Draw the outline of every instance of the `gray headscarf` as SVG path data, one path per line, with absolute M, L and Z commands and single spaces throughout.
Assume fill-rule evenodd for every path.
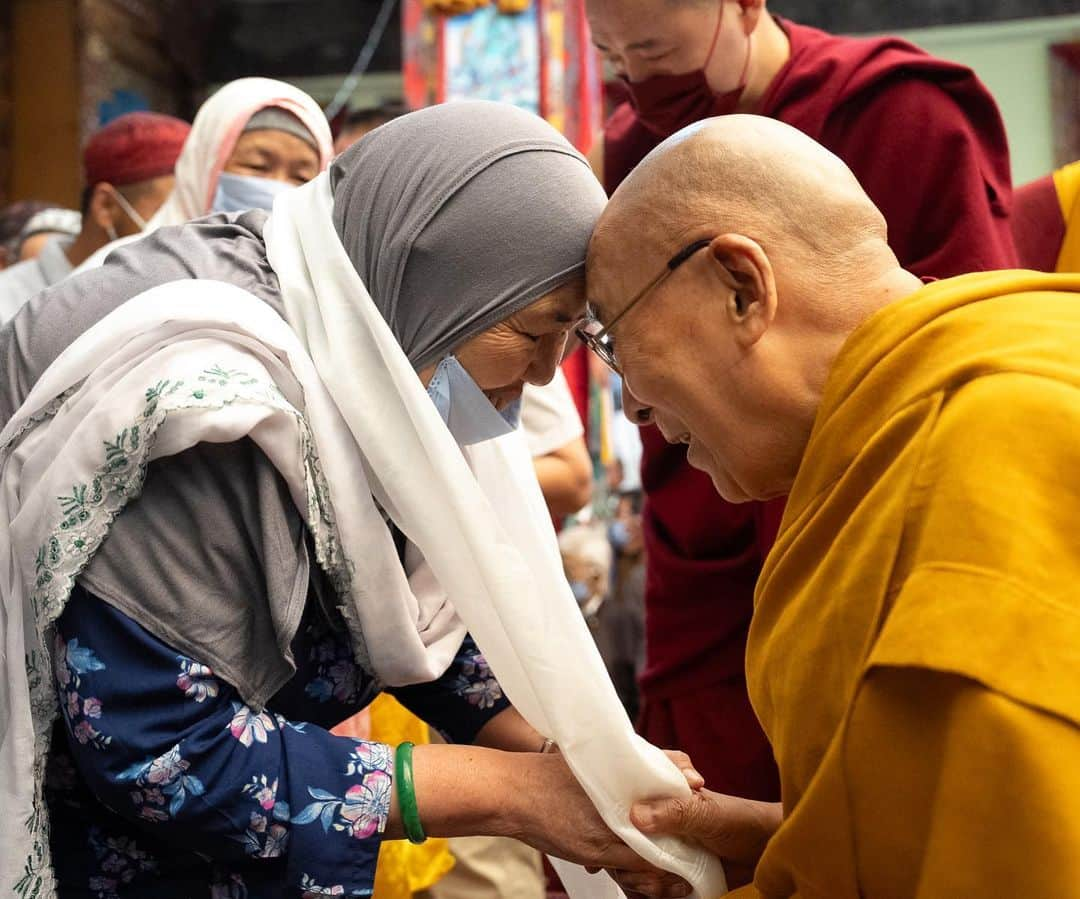
M 292 135 L 307 143 L 318 152 L 319 148 L 316 140 L 309 129 L 293 114 L 287 110 L 279 107 L 270 106 L 260 110 L 253 115 L 244 128 L 242 134 L 262 130 L 275 130 L 284 132 Z
M 419 369 L 439 360 L 465 341 L 582 274 L 589 239 L 607 199 L 585 160 L 556 129 L 540 118 L 505 104 L 464 100 L 429 108 L 403 116 L 373 131 L 335 160 L 330 169 L 335 228 L 354 266 L 413 366 Z

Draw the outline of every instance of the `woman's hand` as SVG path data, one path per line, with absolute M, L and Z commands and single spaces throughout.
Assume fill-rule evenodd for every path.
M 521 779 L 517 794 L 510 799 L 507 822 L 510 828 L 506 834 L 549 854 L 594 869 L 603 868 L 631 879 L 637 891 L 654 897 L 680 897 L 690 895 L 690 886 L 678 876 L 658 869 L 644 860 L 628 847 L 607 827 L 559 753 L 522 756 Z M 689 760 L 678 754 L 688 765 Z
M 447 837 L 480 835 L 513 837 L 544 852 L 595 869 L 604 868 L 626 880 L 634 891 L 658 898 L 688 896 L 691 888 L 680 877 L 658 869 L 639 857 L 608 828 L 559 753 L 505 752 L 474 746 L 428 745 L 416 747 L 413 753 L 415 794 L 421 821 L 427 835 Z M 683 753 L 667 753 L 695 790 L 704 782 Z M 403 836 L 395 781 L 386 838 L 398 839 Z

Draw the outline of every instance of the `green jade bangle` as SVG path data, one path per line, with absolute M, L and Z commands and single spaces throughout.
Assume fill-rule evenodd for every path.
M 395 756 L 395 776 L 397 787 L 398 803 L 405 835 L 410 842 L 417 845 L 424 843 L 427 839 L 420 820 L 415 791 L 412 760 L 414 744 L 410 742 L 404 742 L 398 746 Z

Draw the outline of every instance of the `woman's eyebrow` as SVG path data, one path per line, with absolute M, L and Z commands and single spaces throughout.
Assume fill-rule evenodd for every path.
M 262 160 L 275 157 L 274 151 L 264 146 L 257 144 L 251 144 L 242 150 L 240 155 L 249 159 L 256 157 Z

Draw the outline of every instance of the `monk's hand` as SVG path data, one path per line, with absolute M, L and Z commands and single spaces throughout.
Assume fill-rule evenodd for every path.
M 666 872 L 654 869 L 647 871 L 610 870 L 608 871 L 630 897 L 643 896 L 684 897 L 692 891 L 688 883 Z M 696 791 L 704 787 L 704 778 L 694 767 L 690 758 L 686 753 L 675 750 L 665 750 L 665 754 L 684 776 L 690 789 Z M 593 874 L 597 869 L 593 867 L 587 868 Z
M 656 799 L 635 804 L 631 811 L 631 822 L 649 836 L 669 834 L 695 842 L 722 860 L 730 887 L 740 886 L 752 880 L 754 870 L 767 842 L 779 827 L 782 816 L 780 803 L 760 802 L 697 789 L 687 797 Z M 636 878 L 625 879 L 621 874 L 617 879 L 627 890 L 635 890 Z
M 506 834 L 522 841 L 547 854 L 583 865 L 590 869 L 606 869 L 621 876 L 628 876 L 641 888 L 636 890 L 646 896 L 672 899 L 689 895 L 690 886 L 678 876 L 657 868 L 640 857 L 609 829 L 568 767 L 564 757 L 557 753 L 522 755 L 516 765 L 524 778 L 509 800 L 510 819 L 516 823 Z
M 695 769 L 689 756 L 684 752 L 676 750 L 663 750 L 669 759 L 679 770 L 685 778 L 692 791 L 701 790 L 705 785 L 704 777 Z

